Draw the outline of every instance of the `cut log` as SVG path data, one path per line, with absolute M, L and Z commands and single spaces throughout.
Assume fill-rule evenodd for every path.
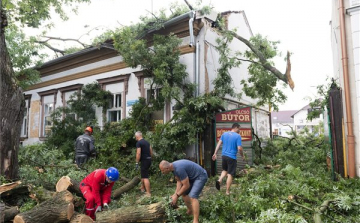
M 134 177 L 132 180 L 121 187 L 115 190 L 114 189 L 113 195 L 114 199 L 116 199 L 120 198 L 121 195 L 126 192 L 130 190 L 136 186 L 138 185 L 141 180 L 140 181 L 139 177 Z
M 4 192 L 11 190 L 21 184 L 21 181 L 18 181 L 14 182 L 6 184 L 0 185 L 0 194 L 2 194 Z
M 122 223 L 145 222 L 164 222 L 165 210 L 164 204 L 161 202 L 148 205 L 133 206 L 121 208 L 113 210 L 104 211 L 96 214 L 96 223 Z
M 19 208 L 15 206 L 16 207 L 10 207 L 5 209 L 4 214 L 4 222 L 7 222 L 13 220 L 15 216 L 19 213 Z
M 76 181 L 67 176 L 64 176 L 60 178 L 56 185 L 56 192 L 60 192 L 66 190 L 70 191 L 70 192 L 74 193 L 78 196 L 83 198 L 82 192 L 81 191 L 79 187 L 79 182 Z
M 44 202 L 32 209 L 26 212 L 16 215 L 13 222 L 16 223 L 54 223 L 69 222 L 74 213 L 73 196 L 69 191 L 61 191 L 63 192 L 55 193 L 54 197 Z
M 70 223 L 92 223 L 94 222 L 91 217 L 88 216 L 84 214 L 76 213 L 72 216 L 72 217 L 70 221 Z

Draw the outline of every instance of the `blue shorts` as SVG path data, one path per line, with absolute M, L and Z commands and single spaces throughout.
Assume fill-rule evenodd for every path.
M 204 186 L 208 179 L 207 173 L 205 172 L 195 180 L 190 182 L 190 189 L 185 193 L 191 198 L 193 198 L 198 199 L 200 194 L 201 193 Z

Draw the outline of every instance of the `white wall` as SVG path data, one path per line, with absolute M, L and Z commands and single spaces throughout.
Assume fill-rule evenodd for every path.
M 360 136 L 360 76 L 359 72 L 360 60 L 359 62 L 360 54 L 359 42 L 360 40 L 360 24 L 359 9 L 360 1 L 356 0 L 344 0 L 345 8 L 348 12 L 345 16 L 345 26 L 346 40 L 348 55 L 348 67 L 350 91 L 350 97 L 352 106 L 351 109 L 353 121 L 353 125 L 355 140 L 355 161 L 357 176 L 360 176 L 360 142 L 359 144 Z M 333 0 L 332 5 L 331 38 L 331 44 L 333 55 L 334 77 L 339 83 L 342 90 L 343 100 L 343 105 L 344 123 L 348 122 L 347 121 L 344 88 L 344 82 L 342 64 L 341 46 L 338 4 L 338 0 Z M 348 136 L 348 131 L 345 123 L 345 135 Z M 345 137 L 346 141 L 347 137 Z

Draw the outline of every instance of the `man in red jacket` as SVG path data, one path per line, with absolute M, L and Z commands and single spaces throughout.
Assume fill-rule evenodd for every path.
M 89 216 L 95 220 L 95 213 L 103 210 L 101 208 L 108 208 L 108 204 L 110 203 L 111 199 L 111 193 L 114 182 L 119 179 L 119 172 L 115 167 L 111 167 L 107 169 L 97 169 L 91 173 L 81 181 L 80 186 L 80 190 L 82 191 L 83 195 L 86 200 L 85 203 L 86 207 L 85 214 Z

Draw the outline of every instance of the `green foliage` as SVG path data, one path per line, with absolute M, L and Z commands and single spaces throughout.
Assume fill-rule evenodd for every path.
M 217 76 L 214 80 L 213 82 L 214 86 L 214 93 L 218 96 L 223 97 L 227 94 L 232 95 L 230 96 L 235 96 L 235 95 L 232 83 L 232 79 L 229 72 L 231 68 L 237 67 L 242 63 L 238 60 L 233 56 L 232 57 L 232 52 L 228 45 L 233 39 L 234 38 L 231 34 L 227 33 L 224 33 L 222 38 L 220 38 L 216 39 L 217 44 L 216 48 L 220 55 L 219 61 L 220 65 L 220 68 L 216 71 L 218 72 Z M 220 22 L 223 23 L 222 19 Z
M 278 78 L 269 71 L 264 68 L 261 64 L 256 62 L 252 62 L 249 66 L 248 69 L 250 77 L 246 80 L 242 80 L 241 83 L 243 86 L 244 93 L 254 99 L 258 99 L 256 106 L 270 105 L 275 109 L 273 110 L 278 110 L 278 105 L 284 103 L 287 98 L 285 94 L 278 88 L 277 89 Z M 277 41 L 270 41 L 259 34 L 250 39 L 250 41 L 256 48 L 260 50 L 264 56 L 267 61 L 272 65 L 275 64 L 270 60 L 275 57 L 280 55 L 276 46 L 280 43 Z M 256 61 L 257 57 L 252 51 L 248 50 L 244 53 L 246 59 L 252 61 Z
M 8 50 L 12 63 L 15 74 L 19 82 L 19 86 L 25 89 L 30 85 L 35 83 L 39 81 L 39 73 L 35 70 L 29 67 L 33 66 L 37 66 L 41 64 L 43 59 L 44 59 L 45 55 L 38 52 L 44 47 L 35 43 L 35 38 L 26 39 L 25 33 L 18 27 L 14 25 L 9 25 L 6 31 L 6 35 L 5 37 Z
M 39 81 L 39 73 L 34 69 L 41 64 L 48 55 L 40 52 L 45 47 L 41 44 L 39 44 L 38 37 L 32 36 L 26 36 L 22 29 L 23 27 L 40 28 L 46 20 L 50 20 L 52 16 L 56 14 L 60 16 L 60 19 L 67 20 L 68 18 L 63 7 L 71 7 L 76 13 L 76 4 L 84 2 L 88 2 L 91 0 L 44 0 L 40 1 L 36 0 L 7 0 L 5 1 L 1 1 L 1 9 L 7 17 L 8 25 L 5 31 L 5 35 L 7 47 L 15 74 L 19 86 L 24 89 L 33 84 Z
M 67 107 L 57 108 L 51 115 L 53 126 L 50 135 L 47 137 L 46 144 L 49 148 L 55 148 L 64 152 L 67 158 L 74 158 L 74 143 L 77 137 L 83 133 L 86 126 L 95 126 L 94 132 L 98 134 L 99 130 L 96 126 L 95 106 L 102 108 L 107 107 L 109 99 L 111 98 L 111 93 L 101 89 L 98 83 L 90 83 L 82 87 L 82 90 L 80 96 L 76 93 L 70 97 L 70 98 L 67 102 Z
M 317 88 L 316 86 L 317 90 L 318 97 L 311 101 L 309 104 L 311 108 L 310 112 L 308 113 L 307 118 L 308 120 L 312 120 L 316 118 L 319 118 L 322 113 L 323 115 L 324 110 L 328 108 L 329 107 L 328 102 L 329 104 L 329 92 L 333 87 L 333 89 L 337 89 L 339 88 L 337 83 L 336 83 L 334 79 L 331 79 L 327 78 L 326 81 L 327 83 L 323 85 L 318 85 Z

